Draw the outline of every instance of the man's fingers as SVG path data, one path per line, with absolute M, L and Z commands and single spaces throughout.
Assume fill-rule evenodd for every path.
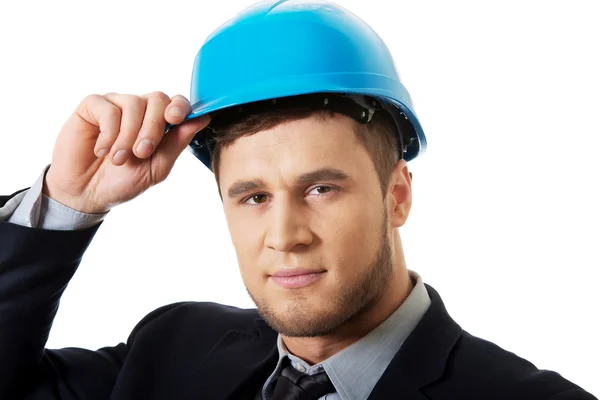
M 80 134 L 94 135 L 96 137 L 79 138 L 74 140 L 84 140 L 95 139 L 95 144 L 94 153 L 99 157 L 106 155 L 112 146 L 118 135 L 120 130 L 121 116 L 121 110 L 116 106 L 108 101 L 102 96 L 95 94 L 86 97 L 78 106 L 73 117 L 77 118 L 86 122 L 89 129 L 72 129 Z M 102 149 L 106 150 L 104 154 L 99 154 Z M 75 122 L 72 118 L 68 123 Z
M 210 115 L 204 115 L 204 116 L 192 119 L 185 122 L 172 128 L 165 136 L 158 147 L 154 155 L 152 168 L 154 172 L 153 174 L 158 181 L 164 180 L 170 172 L 176 160 L 197 133 L 206 127 L 210 121 Z
M 149 158 L 163 138 L 166 122 L 164 116 L 165 110 L 172 100 L 167 95 L 161 92 L 154 92 L 147 95 L 141 96 L 147 100 L 146 110 L 143 122 L 136 141 L 133 147 L 134 154 L 139 158 Z
M 121 109 L 122 116 L 121 118 L 120 131 L 116 140 L 111 149 L 109 157 L 111 157 L 113 164 L 118 166 L 124 164 L 132 154 L 132 148 L 138 136 L 144 117 L 146 110 L 146 100 L 134 95 L 108 93 L 103 97 Z
M 190 114 L 192 109 L 188 99 L 181 95 L 177 95 L 171 98 L 171 102 L 165 111 L 164 115 L 164 119 L 171 124 L 177 125 L 183 122 L 186 116 Z
M 177 158 L 189 143 L 197 132 L 203 129 L 210 121 L 209 115 L 183 122 L 191 112 L 191 104 L 182 94 L 170 98 L 162 92 L 154 92 L 143 96 L 112 93 L 108 93 L 103 96 L 97 95 L 88 96 L 79 107 L 77 115 L 90 124 L 91 132 L 100 132 L 97 138 L 94 153 L 99 157 L 109 156 L 115 165 L 124 165 L 132 155 L 145 160 L 153 155 L 152 163 L 161 180 L 166 178 Z M 166 123 L 174 125 L 167 134 L 163 134 Z

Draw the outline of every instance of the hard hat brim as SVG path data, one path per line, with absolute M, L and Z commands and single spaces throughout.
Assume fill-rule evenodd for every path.
M 419 121 L 412 111 L 412 101 L 407 91 L 399 81 L 382 75 L 352 73 L 348 74 L 306 75 L 294 77 L 277 78 L 259 82 L 249 87 L 245 87 L 237 93 L 230 93 L 219 98 L 203 98 L 201 92 L 197 102 L 192 105 L 192 111 L 184 120 L 190 120 L 216 111 L 257 101 L 305 94 L 329 92 L 345 94 L 361 94 L 371 96 L 393 105 L 404 118 L 408 119 L 413 129 L 409 138 L 414 142 L 406 151 L 404 158 L 409 161 L 425 150 L 427 145 L 425 136 Z

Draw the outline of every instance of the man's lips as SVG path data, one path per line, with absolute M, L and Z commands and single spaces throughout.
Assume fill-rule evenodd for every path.
M 292 268 L 283 268 L 270 275 L 270 278 L 279 286 L 290 289 L 305 287 L 315 282 L 323 276 L 326 271 L 322 269 Z
M 325 272 L 325 269 L 317 269 L 297 268 L 282 268 L 277 271 L 270 276 L 281 277 L 286 277 L 302 275 L 320 273 Z

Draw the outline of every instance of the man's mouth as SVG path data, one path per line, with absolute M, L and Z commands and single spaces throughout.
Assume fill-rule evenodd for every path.
M 274 283 L 281 287 L 288 289 L 295 289 L 309 286 L 318 280 L 325 274 L 326 270 L 318 269 L 296 268 L 284 268 L 280 269 L 270 276 Z

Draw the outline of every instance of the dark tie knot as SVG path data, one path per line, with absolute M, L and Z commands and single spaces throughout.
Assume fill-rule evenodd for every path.
M 293 367 L 287 362 L 280 375 L 276 380 L 275 387 L 272 398 L 272 400 L 315 400 L 326 394 L 333 393 L 335 389 L 325 371 L 316 374 L 310 375 L 301 372 Z

